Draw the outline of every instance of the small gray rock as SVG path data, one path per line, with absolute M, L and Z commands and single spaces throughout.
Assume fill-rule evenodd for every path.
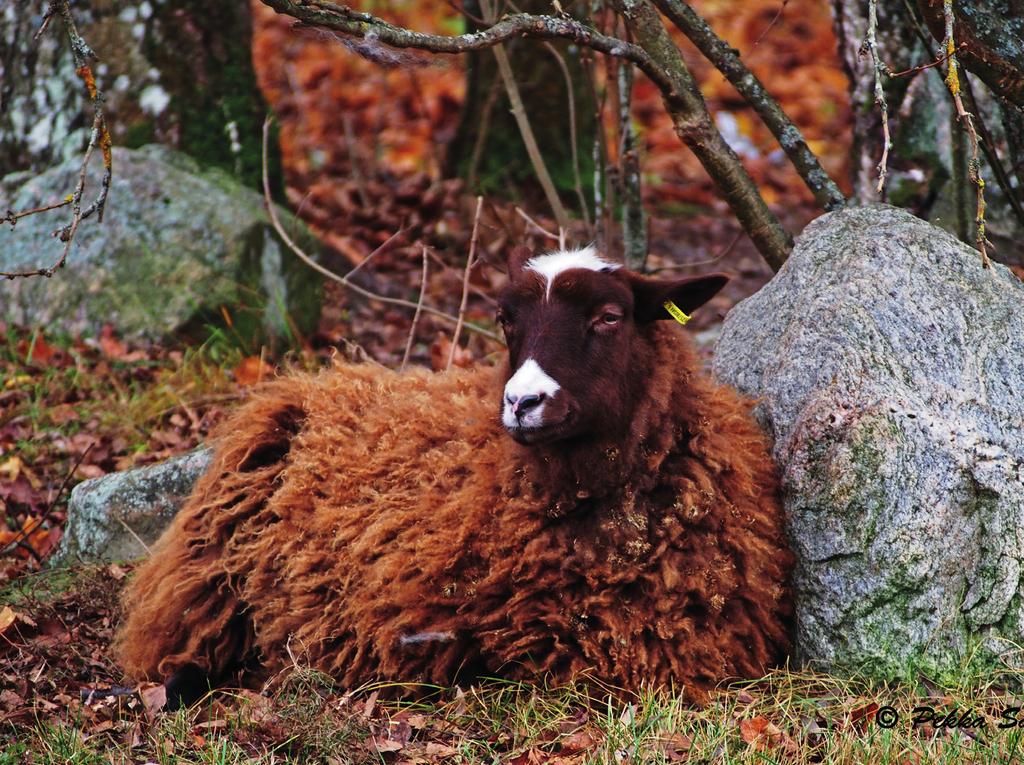
M 719 379 L 760 400 L 756 413 L 775 440 L 774 455 L 781 466 L 789 530 L 798 560 L 795 575 L 798 658 L 827 668 L 854 667 L 893 677 L 914 668 L 936 671 L 955 669 L 968 657 L 985 662 L 998 656 L 1020 665 L 1024 631 L 1021 567 L 1024 559 L 1024 284 L 1002 265 L 983 270 L 978 253 L 939 229 L 896 208 L 877 206 L 827 213 L 806 228 L 785 266 L 768 285 L 729 312 L 712 366 Z
M 288 250 L 271 226 L 260 194 L 244 187 L 219 170 L 203 170 L 188 156 L 155 144 L 138 150 L 113 149 L 114 174 L 103 223 L 91 217 L 80 225 L 65 267 L 50 278 L 39 277 L 0 282 L 0 320 L 79 334 L 97 334 L 104 324 L 111 323 L 120 335 L 161 340 L 180 333 L 207 337 L 210 326 L 225 326 L 225 312 L 231 320 L 224 332 L 257 350 L 260 342 L 286 340 L 296 327 L 303 334 L 313 330 L 319 315 L 323 279 Z M 63 245 L 51 233 L 70 219 L 66 209 L 20 219 L 15 227 L 0 227 L 0 272 L 24 271 L 52 265 L 59 258 Z M 81 162 L 77 157 L 34 177 L 19 173 L 0 180 L 0 210 L 26 210 L 55 202 L 75 189 Z M 320 247 L 304 226 L 283 210 L 278 212 L 283 225 L 306 252 L 317 256 Z M 102 168 L 98 160 L 91 165 L 86 205 L 98 190 Z
M 61 544 L 52 561 L 53 565 L 69 565 L 74 563 L 133 559 L 147 554 L 146 546 L 152 545 L 168 525 L 190 494 L 195 483 L 208 467 L 212 458 L 212 450 L 200 448 L 188 454 L 151 466 L 115 473 L 78 484 L 72 491 L 69 502 L 67 523 Z

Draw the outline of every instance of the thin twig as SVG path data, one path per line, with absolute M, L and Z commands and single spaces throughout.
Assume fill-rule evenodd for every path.
M 319 264 L 299 247 L 284 228 L 279 219 L 271 196 L 267 161 L 269 124 L 272 117 L 268 117 L 264 122 L 263 135 L 263 177 L 264 201 L 272 226 L 287 247 L 308 266 L 327 278 L 368 299 L 415 310 L 417 304 L 407 300 L 380 295 L 364 288 L 333 272 Z M 499 343 L 503 342 L 496 334 L 466 321 L 465 328 Z M 452 323 L 457 323 L 459 318 L 428 306 L 423 306 L 422 311 Z M 367 258 L 371 257 L 376 253 L 371 253 Z
M 493 306 L 497 306 L 497 300 L 489 294 L 483 289 L 470 283 L 470 288 L 474 295 Z M 441 257 L 428 247 L 428 256 L 445 271 L 451 271 L 455 269 L 444 261 Z
M 646 216 L 643 203 L 641 167 L 635 132 L 632 123 L 633 67 L 621 65 L 618 69 L 619 129 L 619 176 L 620 189 L 619 198 L 621 207 L 623 250 L 623 260 L 629 269 L 640 272 L 645 270 L 648 249 Z
M 595 112 L 594 116 L 596 127 L 593 144 L 591 148 L 593 167 L 594 221 L 591 236 L 600 250 L 607 241 L 608 217 L 605 213 L 606 198 L 605 185 L 608 179 L 606 168 L 608 157 L 607 138 L 604 127 L 604 112 L 607 95 L 607 88 L 599 93 L 595 74 L 596 61 L 589 49 L 584 49 L 581 58 L 584 69 L 584 75 L 593 100 Z M 592 16 L 597 14 L 592 10 Z
M 964 76 L 962 83 L 962 90 L 967 99 L 967 104 L 974 116 L 975 126 L 981 139 L 980 146 L 985 155 L 989 165 L 996 177 L 997 182 L 1007 199 L 1015 215 L 1020 223 L 1024 225 L 1024 208 L 1019 197 L 1021 193 L 1019 189 L 1014 188 L 996 150 L 996 144 L 991 133 L 987 127 L 974 94 L 970 77 Z
M 33 42 L 37 42 L 45 32 L 49 25 L 52 19 L 57 13 L 56 3 L 50 3 L 50 4 L 44 14 L 40 27 L 34 35 L 33 38 Z
M 753 49 L 757 47 L 773 28 L 777 23 L 783 14 L 789 1 L 790 0 L 783 0 L 777 12 L 768 25 L 753 43 L 751 47 L 751 51 L 748 57 L 753 54 Z
M 446 370 L 450 369 L 453 364 L 461 333 L 468 299 L 469 283 L 472 270 L 476 263 L 476 253 L 478 240 L 479 224 L 483 201 L 483 197 L 478 195 L 475 212 L 469 251 L 463 281 L 463 286 L 459 311 L 446 366 Z
M 562 72 L 566 85 L 569 113 L 570 147 L 575 189 L 579 204 L 579 208 L 588 232 L 592 231 L 587 202 L 583 191 L 579 160 L 576 109 L 574 85 L 568 66 L 560 52 L 550 42 L 544 41 L 543 45 L 554 57 Z
M 931 68 L 943 65 L 952 54 L 947 52 L 943 54 L 934 61 L 905 70 L 898 72 L 889 73 L 890 77 L 894 78 L 913 75 Z M 962 49 L 966 48 L 966 43 L 962 43 L 960 47 Z
M 364 175 L 361 166 L 361 161 L 357 154 L 357 146 L 350 113 L 345 113 L 342 118 L 344 135 L 349 156 L 352 173 L 361 205 L 365 209 L 369 209 L 369 204 Z
M 480 26 L 484 26 L 485 22 L 483 19 L 467 11 L 463 5 L 455 3 L 454 0 L 446 0 L 446 4 L 467 19 Z
M 147 556 L 152 556 L 152 551 L 150 548 L 122 518 L 118 517 L 117 520 L 124 528 L 146 552 Z
M 9 210 L 0 220 L 0 224 L 5 223 L 10 223 L 13 227 L 20 218 L 61 208 L 71 204 L 74 196 L 69 194 L 65 199 L 59 202 L 16 213 Z
M 93 448 L 96 442 L 90 442 L 65 476 L 56 493 L 52 498 L 33 529 L 40 528 L 44 522 L 48 520 L 53 510 L 75 473 Z M 17 535 L 0 554 L 5 554 L 15 546 L 21 545 L 31 532 L 26 532 L 24 525 Z M 37 552 L 34 557 L 39 558 Z
M 492 49 L 505 90 L 510 102 L 511 110 L 535 173 L 554 215 L 560 226 L 570 227 L 570 220 L 545 163 L 526 111 L 506 50 L 502 44 L 497 44 Z M 481 0 L 481 6 L 488 21 L 493 21 L 495 17 L 494 10 L 489 0 Z
M 526 213 L 520 207 L 516 206 L 514 211 L 527 222 L 532 225 L 541 233 L 547 237 L 555 241 L 560 241 L 561 237 L 544 228 L 535 220 Z
M 713 264 L 716 263 L 726 256 L 733 249 L 744 233 L 741 228 L 736 234 L 726 247 L 710 258 L 703 260 L 690 263 L 678 263 L 654 269 L 648 273 L 653 275 L 661 272 L 679 270 Z
M 969 175 L 977 190 L 976 217 L 976 245 L 981 255 L 983 268 L 989 268 L 990 264 L 986 248 L 991 245 L 986 238 L 985 217 L 986 204 L 984 194 L 985 182 L 981 174 L 979 155 L 979 141 L 972 114 L 965 110 L 961 96 L 961 87 L 958 73 L 959 69 L 953 32 L 954 25 L 952 0 L 943 0 L 943 7 L 945 26 L 945 45 L 948 61 L 947 74 L 945 80 L 947 87 L 953 98 L 956 110 L 956 114 L 962 128 L 966 131 L 971 147 L 971 156 L 968 163 Z
M 86 87 L 93 110 L 93 119 L 90 137 L 84 156 L 75 191 L 63 203 L 42 207 L 22 213 L 8 212 L 2 220 L 13 224 L 17 219 L 31 214 L 47 212 L 70 204 L 72 208 L 72 221 L 54 233 L 65 245 L 60 256 L 51 266 L 16 272 L 0 272 L 0 276 L 9 280 L 37 276 L 52 277 L 66 262 L 80 223 L 95 213 L 101 223 L 112 178 L 112 144 L 102 108 L 104 98 L 97 86 L 90 62 L 98 58 L 78 32 L 67 0 L 50 0 L 40 29 L 35 36 L 37 40 L 54 16 L 60 16 L 64 24 L 77 74 Z M 87 170 L 94 151 L 98 145 L 103 156 L 104 170 L 98 195 L 84 211 L 81 205 L 86 183 Z
M 677 135 L 694 153 L 766 261 L 776 271 L 784 263 L 792 247 L 792 238 L 769 208 L 749 174 L 713 123 L 699 89 L 677 47 L 673 44 L 650 0 L 614 0 L 614 6 L 621 12 L 636 43 L 610 37 L 570 17 L 524 14 L 506 15 L 487 29 L 459 35 L 430 35 L 403 28 L 362 12 L 309 0 L 261 0 L 265 5 L 310 25 L 330 29 L 359 40 L 368 46 L 426 50 L 441 54 L 456 54 L 486 49 L 515 38 L 564 39 L 614 57 L 631 61 L 640 68 L 660 91 Z
M 399 230 L 391 235 L 381 244 L 362 260 L 346 274 L 345 278 L 350 280 L 358 272 L 370 262 L 372 258 L 382 253 L 390 250 L 390 246 L 394 241 L 408 230 L 405 226 L 404 221 Z
M 481 112 L 476 138 L 472 150 L 467 176 L 467 185 L 471 188 L 477 188 L 477 177 L 484 147 L 489 135 L 493 111 L 501 89 L 498 79 L 491 81 L 491 86 Z
M 422 247 L 422 254 L 423 258 L 420 290 L 415 312 L 412 320 L 401 364 L 400 371 L 404 371 L 407 365 L 411 352 L 415 336 L 427 286 L 428 268 L 428 248 L 424 244 Z
M 881 61 L 878 51 L 877 38 L 877 0 L 869 0 L 868 9 L 868 22 L 866 36 L 861 48 L 861 55 L 870 54 L 872 61 L 874 80 L 874 99 L 881 112 L 881 117 L 883 137 L 883 149 L 881 158 L 877 166 L 879 176 L 876 190 L 878 194 L 882 194 L 887 174 L 887 164 L 891 141 L 888 119 L 888 108 L 882 83 L 882 75 L 889 75 L 888 67 Z

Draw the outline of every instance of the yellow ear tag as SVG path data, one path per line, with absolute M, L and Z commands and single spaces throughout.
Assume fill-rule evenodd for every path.
M 664 307 L 673 318 L 681 325 L 685 325 L 692 317 L 681 310 L 675 303 L 670 300 L 666 300 L 663 304 Z

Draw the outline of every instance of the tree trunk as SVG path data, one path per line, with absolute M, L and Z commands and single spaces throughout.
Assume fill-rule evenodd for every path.
M 100 58 L 92 67 L 105 100 L 104 111 L 114 143 L 131 148 L 157 141 L 187 152 L 205 166 L 219 166 L 252 188 L 259 188 L 261 127 L 267 108 L 257 86 L 251 59 L 251 17 L 248 2 L 207 3 L 200 0 L 170 0 L 158 3 L 147 0 L 83 0 L 71 6 L 80 33 Z M 92 117 L 83 83 L 78 79 L 60 18 L 55 18 L 37 41 L 32 39 L 41 24 L 46 4 L 40 0 L 12 0 L 0 13 L 0 176 L 19 170 L 37 171 L 80 154 L 86 146 Z M 277 158 L 271 161 L 275 176 L 279 177 Z
M 595 106 L 578 47 L 561 41 L 550 42 L 558 56 L 547 46 L 533 41 L 521 41 L 505 45 L 529 121 L 552 179 L 567 207 L 581 216 L 578 185 L 589 200 L 593 182 L 592 148 L 596 129 Z M 491 51 L 485 50 L 467 54 L 466 96 L 459 127 L 448 151 L 445 170 L 447 175 L 465 177 L 479 190 L 506 192 L 511 188 L 535 193 L 539 191 L 534 172 Z M 525 0 L 516 4 L 523 12 L 548 13 L 551 9 L 550 0 Z M 484 17 L 478 0 L 469 0 L 462 5 L 468 13 L 478 18 Z M 575 158 L 569 118 L 570 107 L 576 111 Z M 467 18 L 467 32 L 481 28 Z M 572 82 L 571 91 L 566 87 L 566 69 Z

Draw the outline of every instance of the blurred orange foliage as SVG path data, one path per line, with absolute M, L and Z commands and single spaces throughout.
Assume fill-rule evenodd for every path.
M 446 146 L 456 129 L 464 89 L 464 61 L 458 58 L 371 47 L 359 56 L 355 43 L 328 32 L 292 29 L 293 20 L 277 15 L 257 0 L 253 0 L 255 23 L 253 52 L 260 84 L 280 119 L 283 158 L 292 185 L 303 189 L 321 173 L 370 176 L 379 171 L 400 175 L 421 172 L 437 177 Z M 819 0 L 699 0 L 693 4 L 723 38 L 738 51 L 802 131 L 828 172 L 847 190 L 848 148 L 851 140 L 847 80 L 837 55 L 829 6 Z M 738 151 L 770 204 L 808 204 L 813 200 L 771 136 L 730 85 L 678 32 L 673 32 L 720 128 Z M 708 205 L 714 199 L 712 183 L 694 157 L 677 139 L 656 88 L 644 78 L 638 78 L 633 113 L 647 148 L 643 161 L 649 203 L 691 202 Z M 463 27 L 457 13 L 449 4 L 416 0 L 377 2 L 371 10 L 389 21 L 419 31 L 456 35 Z
M 376 45 L 366 51 L 385 63 L 374 62 L 354 51 L 341 36 L 321 30 L 292 30 L 294 21 L 253 0 L 254 28 L 253 57 L 260 86 L 281 123 L 281 147 L 286 168 L 303 176 L 328 168 L 357 166 L 363 173 L 379 164 L 396 174 L 424 171 L 437 175 L 442 150 L 456 126 L 464 91 L 464 69 L 460 59 L 410 51 L 391 51 Z M 396 0 L 370 8 L 390 21 L 419 31 L 442 34 L 459 34 L 462 26 L 457 13 L 446 4 L 419 0 Z

